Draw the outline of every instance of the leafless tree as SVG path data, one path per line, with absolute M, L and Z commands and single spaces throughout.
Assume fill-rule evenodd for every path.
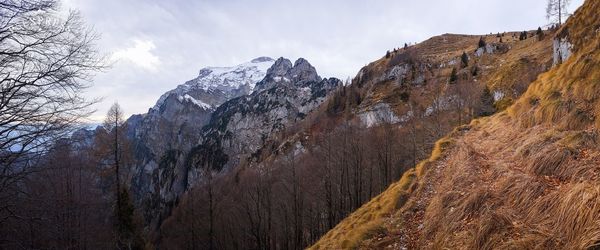
M 98 147 L 105 149 L 100 151 L 104 153 L 103 162 L 108 164 L 103 168 L 113 172 L 115 186 L 115 222 L 116 229 L 115 234 L 118 248 L 127 248 L 140 243 L 137 228 L 134 224 L 134 218 L 133 209 L 129 195 L 127 182 L 123 181 L 129 179 L 129 163 L 131 152 L 130 143 L 125 134 L 127 130 L 123 111 L 118 103 L 114 103 L 109 110 L 104 121 L 103 126 L 106 130 L 106 134 L 99 135 L 100 139 Z
M 563 21 L 568 15 L 567 6 L 570 4 L 571 0 L 548 0 L 546 11 L 546 16 L 548 20 L 552 23 L 557 23 L 561 26 Z
M 11 215 L 8 199 L 14 198 L 14 191 L 22 180 L 30 174 L 40 169 L 35 161 L 40 156 L 46 154 L 57 139 L 66 136 L 80 120 L 91 113 L 90 107 L 96 100 L 86 100 L 81 94 L 88 86 L 93 73 L 104 68 L 103 60 L 95 48 L 94 43 L 98 37 L 93 31 L 85 26 L 77 12 L 71 12 L 64 18 L 57 13 L 57 0 L 2 0 L 0 4 L 0 205 L 0 212 L 3 220 Z M 24 190 L 18 190 L 22 195 Z

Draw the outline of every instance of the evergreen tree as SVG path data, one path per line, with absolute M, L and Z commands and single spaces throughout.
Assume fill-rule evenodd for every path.
M 544 39 L 544 33 L 541 28 L 542 27 L 538 27 L 538 28 L 536 32 L 537 38 L 538 36 L 538 41 L 540 41 Z
M 467 52 L 463 52 L 463 54 L 461 56 L 461 62 L 462 68 L 464 68 L 468 66 L 469 62 L 469 58 L 467 54 L 465 53 Z
M 528 35 L 526 31 L 524 31 L 520 33 L 519 38 L 520 41 L 525 40 L 526 40 Z
M 449 83 L 451 84 L 455 83 L 458 77 L 457 76 L 457 72 L 456 68 L 453 68 L 449 79 Z
M 476 66 L 474 66 L 472 70 L 472 76 L 477 76 L 479 72 L 479 68 Z
M 478 43 L 478 48 L 482 48 L 486 46 L 486 43 L 484 39 L 482 38 L 484 37 L 480 37 L 480 39 Z M 498 35 L 499 37 L 499 34 Z
M 118 200 L 121 206 L 115 206 L 115 226 L 118 233 L 117 244 L 117 249 L 144 249 L 144 242 L 138 229 L 134 219 L 134 207 L 128 192 L 126 188 L 122 188 L 119 194 Z
M 479 108 L 478 107 L 477 115 L 480 116 L 487 116 L 491 115 L 496 111 L 494 107 L 494 99 L 489 88 L 486 86 L 483 91 L 481 97 L 481 104 Z

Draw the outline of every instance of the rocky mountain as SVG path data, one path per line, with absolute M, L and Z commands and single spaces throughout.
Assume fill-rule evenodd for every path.
M 342 85 L 341 80 L 334 78 L 322 79 L 311 64 L 303 58 L 298 59 L 293 65 L 289 59 L 279 58 L 267 72 L 266 77 L 256 84 L 256 91 L 250 95 L 239 97 L 225 103 L 216 110 L 209 123 L 203 131 L 203 139 L 201 144 L 192 151 L 191 159 L 197 167 L 209 167 L 217 172 L 238 165 L 241 161 L 252 160 L 263 148 L 272 135 L 282 131 L 289 125 L 304 119 L 307 115 L 321 104 L 331 92 Z M 194 171 L 190 178 L 198 177 L 198 171 Z
M 147 200 L 148 192 L 152 195 L 160 195 L 171 202 L 187 188 L 186 170 L 182 164 L 172 167 L 167 165 L 168 159 L 176 158 L 183 163 L 185 157 L 184 153 L 188 151 L 200 141 L 202 128 L 208 123 L 212 114 L 220 105 L 233 98 L 249 94 L 254 90 L 256 83 L 265 77 L 267 69 L 273 64 L 274 60 L 267 57 L 259 57 L 249 62 L 231 67 L 208 67 L 200 70 L 198 77 L 178 86 L 162 95 L 154 106 L 145 114 L 131 116 L 128 120 L 128 134 L 134 143 L 135 163 L 133 168 L 132 187 L 135 198 L 139 201 Z
M 300 249 L 314 243 L 340 221 L 339 225 L 316 244 L 317 249 L 355 248 L 366 235 L 378 234 L 380 219 L 409 195 L 405 185 L 415 178 L 415 170 L 410 170 L 421 160 L 427 159 L 436 142 L 455 127 L 470 123 L 471 119 L 502 112 L 526 91 L 530 83 L 553 66 L 553 38 L 557 30 L 545 30 L 541 36 L 528 30 L 526 39 L 519 38 L 520 31 L 485 35 L 442 34 L 415 45 L 391 50 L 383 57 L 362 68 L 350 84 L 334 88 L 331 79 L 322 79 L 306 61 L 300 59 L 295 64 L 282 58 L 276 61 L 251 95 L 234 98 L 217 109 L 202 132 L 202 143 L 192 149 L 186 158 L 188 183 L 201 183 L 193 194 L 188 192 L 171 216 L 161 227 L 161 232 L 172 231 L 180 227 L 179 221 L 194 221 L 206 228 L 213 215 L 201 217 L 190 214 L 190 207 L 208 208 L 203 202 L 210 198 L 220 206 L 216 220 L 225 222 L 217 227 L 235 236 L 223 235 L 219 244 L 233 248 L 241 245 L 261 249 L 266 243 Z M 377 204 L 382 206 L 354 215 L 354 211 L 391 185 L 397 191 Z M 188 238 L 179 234 L 165 233 L 164 237 L 170 239 L 169 244 Z M 209 185 L 202 176 L 211 173 L 229 173 L 216 176 Z M 279 232 L 288 232 L 296 241 L 280 236 Z M 208 197 L 209 190 L 222 195 Z M 170 164 L 180 164 L 174 157 Z M 245 236 L 247 231 L 254 232 L 252 236 Z M 401 184 L 393 184 L 402 176 Z M 248 167 L 231 170 L 240 165 Z M 211 236 L 204 234 L 204 241 Z
M 341 81 L 335 78 L 323 79 L 318 75 L 314 67 L 304 59 L 298 59 L 293 65 L 288 59 L 280 58 L 274 62 L 271 58 L 261 57 L 239 66 L 227 68 L 206 68 L 201 70 L 198 78 L 187 82 L 164 94 L 147 114 L 131 117 L 128 122 L 132 129 L 135 142 L 136 163 L 132 180 L 132 188 L 136 197 L 143 209 L 145 217 L 150 224 L 155 225 L 167 217 L 172 207 L 186 190 L 202 179 L 203 170 L 210 169 L 217 172 L 230 169 L 247 160 L 260 151 L 270 137 L 283 130 L 286 126 L 302 119 L 325 100 L 328 94 L 341 85 Z

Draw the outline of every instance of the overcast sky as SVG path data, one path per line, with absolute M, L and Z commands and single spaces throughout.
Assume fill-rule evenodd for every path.
M 80 11 L 88 24 L 101 34 L 100 49 L 118 61 L 107 71 L 96 76 L 88 95 L 103 98 L 92 119 L 101 120 L 110 105 L 116 101 L 120 103 L 127 115 L 146 112 L 154 104 L 161 94 L 188 80 L 196 77 L 199 69 L 208 66 L 229 66 L 239 64 L 260 56 L 285 57 L 294 60 L 300 57 L 306 58 L 323 77 L 337 77 L 343 79 L 354 76 L 361 67 L 385 54 L 386 50 L 401 46 L 405 43 L 419 42 L 433 36 L 445 33 L 484 34 L 537 28 L 546 24 L 545 11 L 545 0 L 375 0 L 305 0 L 293 1 L 271 0 L 171 0 L 167 1 L 135 0 L 63 0 L 63 9 L 75 9 Z M 572 11 L 582 4 L 583 0 L 573 0 L 568 10 Z

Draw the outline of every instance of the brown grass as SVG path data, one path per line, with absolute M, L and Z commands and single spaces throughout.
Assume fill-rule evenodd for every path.
M 563 64 L 540 76 L 515 103 L 504 113 L 472 122 L 468 129 L 453 132 L 450 137 L 440 140 L 429 159 L 419 164 L 402 183 L 397 183 L 346 219 L 319 241 L 319 247 L 330 249 L 362 246 L 366 248 L 381 247 L 373 237 L 368 237 L 373 230 L 387 234 L 380 241 L 395 247 L 445 249 L 595 249 L 600 243 L 600 151 L 597 145 L 597 129 L 600 123 L 600 77 L 600 0 L 587 0 L 584 4 L 559 32 L 559 36 L 569 38 L 575 46 L 575 53 Z M 360 220 L 365 213 L 378 214 L 379 220 Z M 412 192 L 406 192 L 414 185 L 419 186 Z M 387 230 L 378 229 L 382 224 Z M 350 229 L 348 225 L 360 225 Z

